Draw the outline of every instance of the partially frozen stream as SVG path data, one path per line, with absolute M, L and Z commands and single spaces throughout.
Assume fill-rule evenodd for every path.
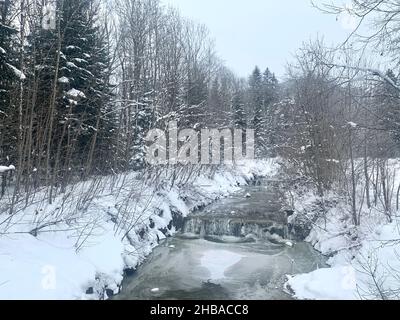
M 194 221 L 189 221 L 185 230 L 202 233 L 203 239 L 198 236 L 178 236 L 168 240 L 157 248 L 145 264 L 138 269 L 134 276 L 126 278 L 121 292 L 115 299 L 266 299 L 290 299 L 290 295 L 284 292 L 283 287 L 287 274 L 293 274 L 310 272 L 324 265 L 324 258 L 315 251 L 310 245 L 303 242 L 297 243 L 292 247 L 271 242 L 264 238 L 259 238 L 261 230 L 276 228 L 276 222 L 270 222 L 271 213 L 280 211 L 278 195 L 272 189 L 261 186 L 253 186 L 244 189 L 231 197 L 217 203 L 195 216 Z M 258 240 L 249 243 L 243 236 L 257 233 Z M 252 196 L 249 198 L 244 197 L 248 192 Z M 232 231 L 236 237 L 229 235 Z

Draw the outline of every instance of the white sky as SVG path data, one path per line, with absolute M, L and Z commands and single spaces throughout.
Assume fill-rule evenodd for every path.
M 262 69 L 268 67 L 280 77 L 284 76 L 286 63 L 291 60 L 295 51 L 306 41 L 323 36 L 327 45 L 344 41 L 355 23 L 353 19 L 343 16 L 337 20 L 335 16 L 324 14 L 311 6 L 310 0 L 160 0 L 179 8 L 183 16 L 204 24 L 209 28 L 212 36 L 215 40 L 218 53 L 228 66 L 240 76 L 248 76 L 256 64 Z M 347 0 L 315 0 L 314 3 L 336 3 L 341 4 Z

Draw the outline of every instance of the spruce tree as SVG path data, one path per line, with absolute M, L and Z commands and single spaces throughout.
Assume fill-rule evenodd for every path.
M 113 153 L 111 141 L 113 137 L 114 127 L 114 115 L 111 111 L 112 86 L 110 84 L 110 55 L 101 29 L 98 22 L 98 8 L 95 0 L 64 0 L 62 18 L 63 42 L 62 46 L 63 60 L 59 82 L 63 92 L 59 106 L 60 114 L 70 112 L 73 117 L 80 120 L 78 123 L 73 122 L 74 130 L 79 132 L 75 155 L 77 164 L 86 165 L 87 157 L 94 139 L 96 140 L 96 157 L 101 157 L 105 161 L 96 165 L 100 171 L 110 167 Z M 67 109 L 72 108 L 72 112 Z
M 250 107 L 253 115 L 252 123 L 255 131 L 255 137 L 256 149 L 257 155 L 260 155 L 264 146 L 264 105 L 263 84 L 263 80 L 262 75 L 260 69 L 256 66 L 249 80 Z
M 385 143 L 377 144 L 378 151 L 376 150 L 377 154 L 395 158 L 398 157 L 400 151 L 399 147 L 400 135 L 400 112 L 399 107 L 400 95 L 399 91 L 387 82 L 383 82 L 376 85 L 374 89 L 373 101 L 373 105 L 376 110 L 372 111 L 376 114 L 377 118 L 376 124 L 380 125 L 381 133 L 380 131 L 381 139 L 385 139 Z M 387 70 L 386 75 L 395 85 L 399 82 L 398 79 L 392 70 Z
M 17 52 L 15 49 L 15 37 L 18 32 L 11 24 L 10 17 L 11 1 L 3 1 L 2 5 L 2 9 L 0 13 L 0 147 L 0 164 L 4 164 L 14 162 L 17 156 L 16 152 L 18 140 L 17 119 L 16 102 L 13 97 L 19 81 L 23 81 L 25 77 L 17 68 Z
M 202 120 L 199 115 L 204 114 L 204 107 L 206 102 L 207 102 L 209 90 L 208 89 L 208 85 L 206 80 L 206 76 L 201 68 L 197 67 L 193 67 L 193 69 L 188 71 L 187 79 L 185 84 L 184 91 L 186 109 L 184 121 L 182 121 L 182 125 L 188 128 L 194 126 Z
M 209 125 L 218 126 L 223 126 L 224 116 L 226 116 L 222 113 L 217 111 L 222 111 L 223 109 L 223 104 L 221 86 L 219 79 L 216 77 L 212 82 L 209 94 L 208 103 Z
M 234 120 L 234 124 L 235 128 L 240 129 L 245 129 L 246 127 L 247 122 L 246 121 L 245 106 L 243 98 L 243 93 L 238 90 L 237 90 L 234 95 L 232 101 L 232 108 Z
M 26 90 L 28 93 L 24 101 L 25 107 L 29 115 L 30 123 L 27 128 L 28 142 L 30 150 L 26 151 L 29 155 L 29 163 L 27 169 L 29 173 L 35 168 L 35 177 L 43 176 L 46 170 L 46 174 L 50 174 L 47 167 L 45 166 L 48 154 L 48 136 L 52 137 L 49 156 L 50 164 L 52 164 L 54 159 L 55 148 L 57 141 L 53 136 L 52 132 L 57 130 L 59 123 L 55 121 L 55 124 L 51 133 L 48 127 L 50 119 L 50 112 L 49 112 L 56 71 L 58 35 L 56 29 L 44 27 L 44 18 L 42 14 L 43 8 L 38 8 L 38 16 L 32 20 L 31 30 L 27 38 L 27 42 L 25 48 L 26 62 L 26 73 L 27 79 Z M 64 57 L 61 53 L 60 57 L 62 62 Z
M 278 101 L 278 81 L 273 73 L 267 68 L 263 75 L 263 105 L 265 124 L 264 128 L 265 136 L 265 149 L 269 156 L 276 154 L 274 150 L 277 143 L 277 139 L 276 134 L 278 130 L 277 125 L 278 121 L 279 120 L 275 118 L 277 113 L 273 105 Z
M 53 86 L 56 72 L 58 54 L 60 58 L 58 69 L 56 103 L 54 117 L 54 126 L 51 133 L 51 165 L 63 173 L 54 173 L 60 176 L 73 168 L 82 172 L 90 170 L 87 166 L 93 166 L 100 171 L 112 168 L 112 157 L 115 153 L 113 140 L 115 132 L 115 121 L 111 101 L 113 88 L 110 84 L 110 57 L 107 45 L 98 20 L 98 8 L 95 0 L 57 0 L 57 18 L 60 30 L 56 29 L 43 28 L 39 20 L 28 38 L 28 69 L 33 71 L 28 75 L 32 84 L 31 91 L 36 92 L 34 111 L 37 121 L 34 129 L 34 136 L 40 136 L 41 125 L 48 123 L 49 92 Z M 59 32 L 61 36 L 61 49 L 59 54 L 57 44 L 59 40 Z M 93 162 L 93 158 L 100 158 L 104 161 Z
M 267 110 L 271 105 L 271 104 L 277 101 L 278 95 L 278 81 L 274 73 L 270 73 L 272 72 L 267 68 L 264 73 L 263 76 L 263 83 L 264 99 L 264 103 Z

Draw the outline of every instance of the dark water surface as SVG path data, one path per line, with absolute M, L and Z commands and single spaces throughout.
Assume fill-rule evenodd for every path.
M 249 300 L 254 299 L 270 300 L 279 299 L 291 299 L 290 295 L 283 288 L 287 274 L 295 274 L 309 272 L 325 265 L 325 258 L 315 251 L 309 244 L 302 242 L 289 245 L 272 243 L 266 239 L 254 240 L 238 236 L 234 237 L 230 235 L 230 227 L 221 226 L 226 218 L 226 225 L 231 225 L 233 220 L 248 220 L 262 226 L 270 224 L 269 220 L 282 221 L 280 199 L 276 187 L 257 186 L 245 187 L 232 196 L 216 203 L 193 216 L 207 221 L 207 230 L 221 234 L 201 234 L 205 239 L 200 239 L 198 235 L 191 236 L 179 235 L 168 240 L 156 248 L 145 264 L 138 269 L 134 276 L 128 277 L 124 280 L 122 291 L 115 299 L 126 300 L 139 299 L 144 300 L 159 299 L 163 300 L 186 299 L 192 300 L 235 299 Z M 189 229 L 200 229 L 197 219 Z M 270 219 L 274 212 L 278 217 Z M 218 223 L 215 222 L 213 217 L 217 217 Z M 248 228 L 250 233 L 254 227 Z M 225 229 L 227 235 L 223 235 Z

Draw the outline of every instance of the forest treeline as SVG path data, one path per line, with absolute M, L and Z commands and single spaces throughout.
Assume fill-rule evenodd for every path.
M 3 174 L 2 193 L 11 185 L 14 199 L 22 192 L 29 193 L 42 186 L 50 186 L 49 200 L 71 183 L 91 177 L 144 169 L 147 131 L 154 128 L 166 129 L 169 120 L 178 121 L 179 129 L 230 128 L 255 129 L 257 157 L 281 156 L 289 161 L 288 171 L 313 183 L 321 196 L 334 187 L 343 192 L 351 205 L 353 222 L 358 225 L 360 221 L 357 189 L 364 188 L 361 201 L 369 206 L 382 202 L 389 220 L 392 213 L 392 199 L 400 192 L 387 161 L 399 155 L 400 128 L 397 42 L 394 15 L 400 11 L 391 1 L 354 1 L 354 14 L 361 18 L 375 12 L 376 26 L 385 26 L 366 41 L 380 52 L 371 51 L 371 61 L 377 56 L 390 58 L 394 67 L 383 72 L 371 68 L 370 63 L 361 56 L 349 39 L 340 47 L 328 49 L 320 39 L 306 43 L 298 52 L 295 60 L 288 68 L 287 76 L 279 83 L 273 72 L 267 68 L 255 68 L 247 79 L 236 76 L 217 55 L 212 37 L 206 27 L 182 17 L 178 10 L 164 6 L 160 0 L 0 0 L 0 166 L 15 166 L 15 172 Z M 343 8 L 326 5 L 322 10 L 338 15 Z M 53 16 L 51 8 L 56 8 Z
M 108 2 L 104 0 L 61 0 L 53 1 L 31 0 L 2 0 L 0 7 L 0 165 L 14 165 L 17 169 L 14 175 L 16 190 L 28 191 L 45 184 L 62 190 L 68 183 L 87 177 L 140 169 L 145 166 L 145 137 L 149 129 L 165 127 L 170 120 L 178 121 L 180 128 L 257 128 L 259 142 L 263 142 L 263 151 L 267 149 L 267 136 L 263 129 L 273 122 L 268 116 L 268 110 L 278 98 L 278 82 L 274 74 L 267 69 L 263 72 L 257 67 L 249 81 L 240 78 L 227 68 L 215 52 L 213 41 L 206 27 L 183 18 L 176 9 L 166 7 L 157 0 L 120 0 Z

